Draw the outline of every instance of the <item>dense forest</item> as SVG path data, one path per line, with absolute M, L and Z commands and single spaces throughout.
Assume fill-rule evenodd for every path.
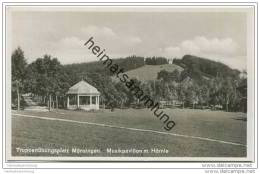
M 173 63 L 178 65 L 182 67 L 186 70 L 190 77 L 191 77 L 197 80 L 201 80 L 203 77 L 214 78 L 218 76 L 223 76 L 221 77 L 228 76 L 234 78 L 240 74 L 240 71 L 233 69 L 222 63 L 213 61 L 208 59 L 198 57 L 190 55 L 186 55 L 181 59 L 175 59 L 174 58 Z
M 66 93 L 71 86 L 83 79 L 98 89 L 101 94 L 101 104 L 107 107 L 114 107 L 123 108 L 136 106 L 141 107 L 143 106 L 126 87 L 124 84 L 112 80 L 110 72 L 106 70 L 101 62 L 77 63 L 79 64 L 62 65 L 57 58 L 54 58 L 49 55 L 45 55 L 28 64 L 21 48 L 17 48 L 12 55 L 12 104 L 20 108 L 20 104 L 23 106 L 22 94 L 29 93 L 38 98 L 42 105 L 47 105 L 49 101 L 54 101 L 51 105 L 57 108 L 65 108 L 66 104 Z M 174 59 L 172 63 L 184 68 L 183 72 L 177 70 L 170 72 L 163 70 L 159 72 L 156 80 L 143 82 L 134 79 L 135 83 L 148 95 L 152 97 L 155 101 L 178 101 L 180 109 L 188 107 L 195 108 L 221 109 L 227 111 L 246 111 L 246 95 L 247 83 L 246 72 L 241 73 L 240 71 L 232 69 L 226 65 L 211 60 L 190 55 L 186 55 L 181 59 Z M 126 71 L 132 70 L 147 65 L 160 65 L 169 63 L 168 59 L 161 57 L 146 57 L 130 56 L 130 57 L 114 59 L 114 63 L 116 63 Z

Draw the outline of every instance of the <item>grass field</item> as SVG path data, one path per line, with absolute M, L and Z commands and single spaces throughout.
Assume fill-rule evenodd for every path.
M 183 68 L 177 65 L 173 64 L 165 64 L 163 65 L 146 65 L 139 68 L 135 69 L 125 72 L 129 77 L 130 78 L 136 78 L 141 81 L 146 82 L 150 80 L 157 80 L 158 73 L 163 70 L 170 72 L 174 72 L 172 71 L 177 70 L 180 72 L 184 69 Z M 113 77 L 113 80 L 117 81 L 120 80 L 116 77 Z
M 50 112 L 37 112 L 25 111 L 15 112 L 16 114 L 31 115 L 46 118 L 56 118 L 77 121 L 79 122 L 71 122 L 59 120 L 50 120 L 26 117 L 22 117 L 14 114 L 12 116 L 12 155 L 17 156 L 22 156 L 25 154 L 16 152 L 16 147 L 25 148 L 61 148 L 100 149 L 100 153 L 96 154 L 77 154 L 71 153 L 57 155 L 60 156 L 154 156 L 177 157 L 246 157 L 246 121 L 242 120 L 247 116 L 243 113 L 230 113 L 219 111 L 215 111 L 180 109 L 165 109 L 164 112 L 171 116 L 177 125 L 170 131 L 164 130 L 162 122 L 156 118 L 148 109 L 128 109 L 122 110 L 116 109 L 113 113 L 107 110 L 99 111 L 94 113 L 79 111 L 57 110 Z M 115 154 L 110 154 L 106 152 L 106 148 L 119 149 L 128 149 L 132 148 L 139 149 L 154 149 L 152 148 L 166 149 L 170 152 L 164 153 Z M 82 124 L 80 122 L 95 123 L 116 126 L 114 127 L 108 127 L 100 125 Z M 36 153 L 32 153 L 31 156 L 51 156 L 50 154 Z M 138 131 L 140 130 L 152 130 L 162 132 L 158 133 L 150 131 Z M 238 143 L 242 145 L 229 144 L 224 142 Z M 204 138 L 214 139 L 220 141 L 211 141 Z M 166 134 L 162 134 L 163 132 L 174 133 L 170 135 Z M 127 128 L 137 128 L 135 129 L 129 129 Z

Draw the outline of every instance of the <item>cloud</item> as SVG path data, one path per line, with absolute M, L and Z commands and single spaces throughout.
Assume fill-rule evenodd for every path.
M 198 36 L 191 40 L 185 40 L 176 46 L 169 46 L 164 49 L 164 55 L 167 56 L 172 56 L 181 57 L 186 54 L 192 54 L 200 56 L 205 55 L 213 55 L 223 57 L 232 56 L 236 55 L 238 48 L 238 44 L 230 38 L 215 38 L 209 39 L 205 37 L 201 36 Z
M 51 42 L 48 46 L 52 49 L 49 49 L 49 53 L 56 57 L 61 57 L 64 63 L 68 63 L 94 61 L 98 59 L 83 45 L 89 37 L 94 37 L 94 41 L 96 45 L 100 46 L 102 49 L 106 49 L 106 51 L 112 58 L 114 55 L 127 56 L 132 54 L 138 44 L 143 43 L 140 37 L 127 34 L 123 33 L 117 35 L 115 31 L 108 27 L 101 27 L 90 25 L 91 26 L 84 27 L 80 29 L 80 33 L 75 34 L 74 36 L 70 36 L 62 38 L 55 42 Z
M 127 34 L 123 33 L 119 33 L 115 32 L 112 28 L 106 27 L 101 27 L 93 25 L 92 25 L 85 27 L 81 28 L 81 31 L 84 36 L 85 37 L 90 38 L 88 37 L 93 37 L 100 43 L 105 46 L 111 46 L 112 48 L 112 49 L 116 47 L 120 47 L 121 50 L 123 50 L 130 46 L 134 46 L 139 44 L 142 43 L 142 39 L 140 37 Z
M 208 38 L 201 36 L 197 36 L 190 40 L 185 40 L 174 46 L 170 46 L 166 47 L 161 51 L 163 55 L 164 56 L 170 58 L 180 58 L 187 54 L 190 54 L 203 57 L 208 58 L 215 61 L 219 61 L 228 65 L 235 68 L 242 69 L 246 67 L 246 56 L 244 55 L 239 55 L 239 46 L 233 39 L 229 38 Z
M 54 57 L 57 57 L 64 64 L 79 62 L 82 62 L 93 61 L 97 59 L 84 47 L 84 44 L 86 41 L 75 36 L 69 36 L 71 37 L 66 37 L 62 38 L 59 40 L 58 41 L 49 43 L 49 47 L 48 52 L 50 54 Z
M 164 50 L 164 55 L 167 57 L 175 56 L 176 57 L 181 57 L 182 56 L 182 52 L 180 47 L 173 47 L 169 46 L 171 47 L 166 47 Z
M 117 37 L 117 36 L 114 31 L 110 28 L 106 27 L 98 27 L 93 25 L 89 25 L 91 26 L 81 28 L 81 32 L 86 35 L 88 36 L 108 38 L 112 38 Z
M 214 53 L 226 55 L 234 55 L 236 52 L 238 48 L 238 47 L 237 43 L 230 38 L 224 38 L 220 39 L 218 38 L 208 39 L 204 37 L 200 36 L 201 37 L 196 37 L 192 42 L 199 47 L 200 51 L 203 52 L 210 53 Z
M 142 40 L 138 37 L 130 37 L 125 39 L 127 40 L 132 44 L 138 44 L 142 42 Z
M 200 47 L 194 42 L 190 40 L 186 40 L 188 41 L 183 41 L 181 44 L 181 48 L 183 52 L 186 52 L 190 54 L 190 53 L 197 54 L 200 52 Z
M 91 37 L 94 37 L 95 44 L 109 48 L 109 47 L 116 48 L 125 49 L 130 47 L 128 46 L 134 46 L 141 43 L 142 41 L 140 37 L 123 34 L 116 34 L 111 28 L 107 27 L 98 27 L 93 25 L 89 25 L 91 26 L 81 28 L 81 36 L 73 36 L 62 38 L 57 42 L 59 43 L 55 43 L 56 47 L 58 45 L 59 48 L 74 49 L 78 48 L 82 48 L 86 40 L 82 39 L 87 39 Z M 119 49 L 115 50 L 118 51 Z
M 73 36 L 71 37 L 67 37 L 63 38 L 59 41 L 57 46 L 61 48 L 79 48 L 84 46 L 82 45 L 86 42 L 85 41 L 78 38 L 78 37 Z

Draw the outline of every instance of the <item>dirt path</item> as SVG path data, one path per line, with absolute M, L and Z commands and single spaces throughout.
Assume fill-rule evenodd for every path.
M 34 101 L 33 100 L 31 96 L 23 96 L 24 99 L 27 105 L 24 110 L 27 111 L 33 111 L 44 112 L 48 111 L 48 108 L 45 106 L 40 106 Z

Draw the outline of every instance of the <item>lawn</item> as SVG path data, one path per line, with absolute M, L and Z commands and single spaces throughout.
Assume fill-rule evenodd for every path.
M 177 157 L 246 157 L 246 147 L 192 138 L 159 134 L 152 132 L 146 132 L 117 128 L 106 127 L 72 122 L 67 122 L 52 120 L 45 120 L 34 118 L 20 117 L 12 115 L 12 156 L 22 156 L 25 154 L 16 152 L 16 147 L 25 148 L 64 148 L 95 149 L 99 149 L 101 153 L 91 154 L 79 154 L 71 153 L 56 155 L 58 156 L 118 156 Z M 117 109 L 113 112 L 106 110 L 94 112 L 60 110 L 49 112 L 39 112 L 19 111 L 20 114 L 54 118 L 66 119 L 84 122 L 96 123 L 121 127 L 133 128 L 157 131 L 206 138 L 242 144 L 246 145 L 246 122 L 241 119 L 247 116 L 243 113 L 229 113 L 221 111 L 216 111 L 181 109 L 165 109 L 164 112 L 168 114 L 176 122 L 176 126 L 170 131 L 163 130 L 163 123 L 157 118 L 148 109 L 127 109 L 121 110 Z M 152 149 L 156 148 L 161 149 L 167 149 L 169 153 L 132 153 L 128 154 L 118 153 L 113 154 L 107 153 L 107 148 L 118 149 Z M 57 156 L 46 153 L 32 153 L 31 156 Z

